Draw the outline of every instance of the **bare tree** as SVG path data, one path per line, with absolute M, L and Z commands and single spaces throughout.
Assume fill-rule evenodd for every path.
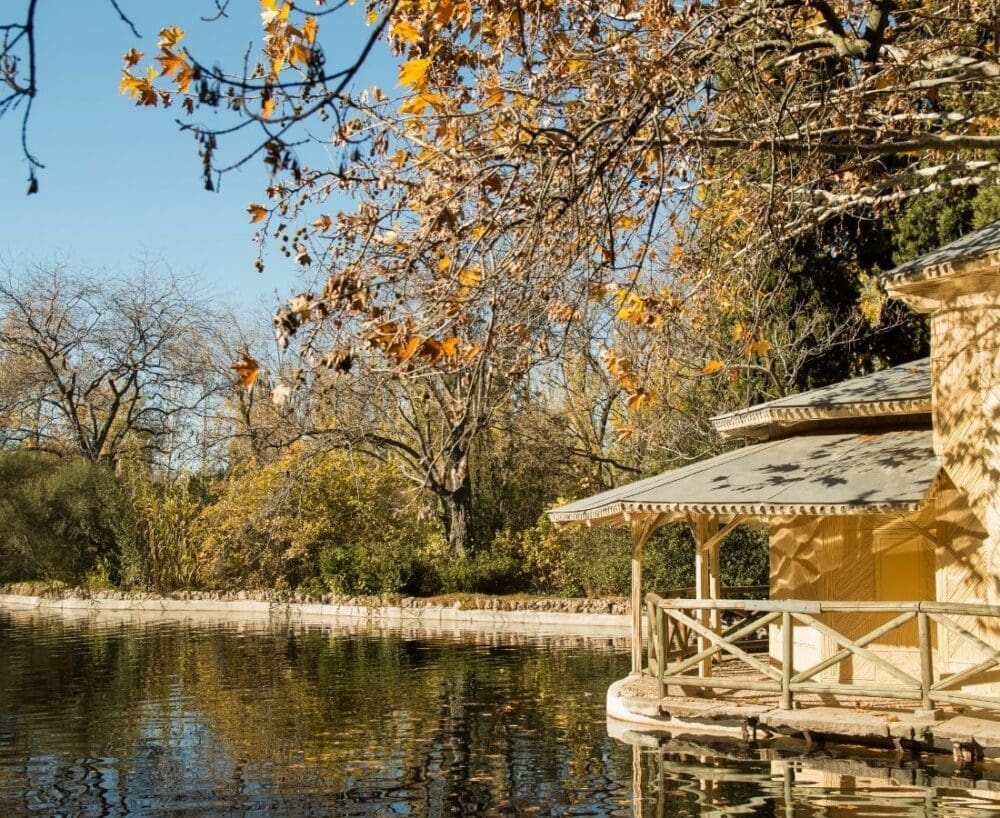
M 173 277 L 159 278 L 148 266 L 128 280 L 74 272 L 61 264 L 35 265 L 19 273 L 8 263 L 0 281 L 0 445 L 25 445 L 60 454 L 74 454 L 92 461 L 116 461 L 127 448 L 153 456 L 176 453 L 194 442 L 199 426 L 196 419 L 226 383 L 213 359 L 214 320 L 205 302 L 190 294 L 190 283 Z

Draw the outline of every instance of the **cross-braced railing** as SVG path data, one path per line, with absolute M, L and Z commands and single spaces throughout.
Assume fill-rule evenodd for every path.
M 724 690 L 779 694 L 782 707 L 791 708 L 796 693 L 804 693 L 897 699 L 916 702 L 928 710 L 942 703 L 1000 710 L 1000 696 L 967 688 L 990 682 L 993 689 L 1000 688 L 1000 650 L 977 633 L 1000 634 L 1000 606 L 930 602 L 881 602 L 664 599 L 654 593 L 646 595 L 648 625 L 647 672 L 657 680 L 659 697 L 664 697 L 670 684 L 697 690 Z M 795 630 L 803 626 L 828 639 L 835 647 L 834 653 L 797 670 Z M 957 671 L 949 671 L 935 643 L 947 633 L 950 649 L 964 649 L 963 662 L 978 661 Z M 848 636 L 832 625 L 829 614 L 838 622 L 862 623 L 858 618 L 890 618 L 877 626 Z M 758 651 L 768 643 L 759 638 L 772 624 L 781 627 L 781 652 L 778 658 Z M 735 659 L 749 675 L 710 676 L 711 663 L 725 657 Z M 843 664 L 854 659 L 862 660 L 881 673 L 882 681 L 854 679 L 854 669 Z M 900 644 L 920 671 L 907 672 L 897 664 Z M 844 666 L 836 681 L 816 678 L 835 666 Z M 912 631 L 914 621 L 917 631 L 902 638 L 901 629 Z

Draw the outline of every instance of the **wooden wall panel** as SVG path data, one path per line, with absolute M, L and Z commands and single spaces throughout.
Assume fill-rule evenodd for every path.
M 931 314 L 934 444 L 947 474 L 984 530 L 983 569 L 990 579 L 980 590 L 979 600 L 1000 603 L 1000 301 L 1000 292 L 996 288 L 1000 281 L 995 272 L 984 279 L 979 293 L 958 295 L 945 299 Z
M 945 477 L 936 496 L 938 519 L 938 542 L 936 572 L 937 597 L 940 601 L 960 603 L 981 603 L 994 598 L 997 578 L 988 565 L 983 547 L 986 533 L 979 519 L 966 502 L 965 494 Z M 978 650 L 950 632 L 941 632 L 937 658 L 940 672 L 954 673 L 979 663 L 982 658 Z M 1000 626 L 973 619 L 961 619 L 957 622 L 991 645 L 1000 645 Z M 1000 678 L 979 688 L 1000 696 Z
M 821 517 L 803 516 L 771 520 L 771 598 L 776 599 L 802 599 L 856 601 L 885 600 L 908 601 L 935 599 L 935 568 L 934 545 L 918 530 L 933 531 L 935 508 L 932 502 L 920 513 L 910 517 L 919 529 L 892 515 L 836 516 Z M 873 649 L 908 673 L 919 673 L 916 627 L 907 626 L 885 636 Z M 796 670 L 800 670 L 840 649 L 833 640 L 810 632 L 808 628 L 795 627 Z M 892 618 L 884 614 L 834 614 L 823 617 L 826 623 L 849 638 L 857 638 Z M 891 682 L 868 662 L 851 658 L 823 673 L 823 680 Z M 769 633 L 772 657 L 780 660 L 781 630 L 774 626 Z

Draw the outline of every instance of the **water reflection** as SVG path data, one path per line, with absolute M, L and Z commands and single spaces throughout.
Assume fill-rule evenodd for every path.
M 894 753 L 853 747 L 807 757 L 793 740 L 751 749 L 732 742 L 640 737 L 624 732 L 619 735 L 625 742 L 633 742 L 635 789 L 643 795 L 636 801 L 634 815 L 644 818 L 687 815 L 717 818 L 721 816 L 822 816 L 826 818 L 843 818 L 861 816 L 902 816 L 927 818 L 1000 816 L 1000 768 L 991 766 L 973 771 L 957 771 L 949 758 L 934 757 L 905 761 Z
M 773 749 L 735 754 L 731 748 L 698 746 L 663 737 L 646 747 L 608 737 L 603 694 L 609 682 L 626 674 L 630 659 L 625 638 L 479 633 L 436 634 L 263 621 L 241 623 L 120 619 L 74 619 L 0 611 L 0 815 L 325 815 L 370 816 L 526 815 L 677 816 L 1000 815 L 1000 804 L 989 790 L 947 785 L 946 770 L 863 765 L 860 760 L 826 759 L 856 766 L 838 771 Z

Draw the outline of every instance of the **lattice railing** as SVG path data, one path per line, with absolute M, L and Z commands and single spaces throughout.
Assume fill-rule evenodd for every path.
M 791 708 L 796 693 L 831 694 L 858 698 L 873 697 L 918 702 L 925 710 L 946 703 L 1000 710 L 1000 697 L 969 690 L 969 686 L 991 682 L 1000 688 L 1000 650 L 962 623 L 973 619 L 982 633 L 1000 633 L 1000 606 L 929 602 L 875 602 L 665 599 L 655 594 L 646 595 L 648 625 L 647 672 L 657 679 L 659 696 L 664 697 L 670 684 L 698 690 L 750 691 L 779 694 L 782 707 Z M 919 673 L 907 672 L 891 659 L 899 650 L 878 651 L 880 640 L 916 622 Z M 833 654 L 796 670 L 794 629 L 803 626 L 827 638 L 835 647 Z M 935 662 L 934 630 L 977 656 L 979 662 L 956 672 L 940 672 L 941 662 Z M 838 681 L 820 680 L 818 675 L 855 659 L 862 660 L 890 681 L 854 680 L 852 666 L 844 666 Z M 851 621 L 857 624 L 880 616 L 888 620 L 859 634 L 847 635 L 819 617 L 835 613 L 837 622 Z M 767 645 L 759 636 L 773 625 L 780 626 L 782 650 L 780 659 L 756 652 Z M 743 675 L 712 676 L 711 664 L 725 656 L 735 660 L 748 672 Z

